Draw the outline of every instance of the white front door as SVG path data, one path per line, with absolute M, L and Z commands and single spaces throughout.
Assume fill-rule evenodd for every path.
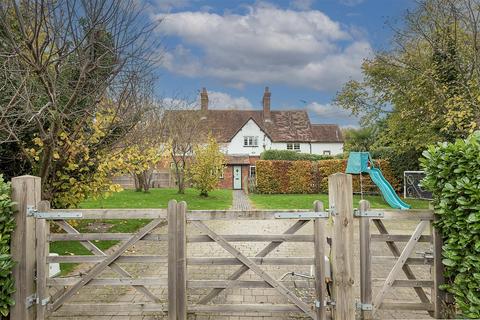
M 241 166 L 233 166 L 233 189 L 242 189 L 242 170 Z

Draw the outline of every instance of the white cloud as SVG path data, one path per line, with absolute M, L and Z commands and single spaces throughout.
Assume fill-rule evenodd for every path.
M 359 36 L 318 10 L 300 11 L 277 8 L 271 5 L 259 4 L 249 8 L 245 15 L 227 13 L 223 15 L 206 12 L 180 12 L 167 15 L 160 28 L 164 35 L 180 37 L 181 43 L 165 56 L 164 65 L 170 71 L 190 77 L 211 77 L 240 86 L 245 83 L 252 84 L 280 83 L 312 88 L 325 91 L 333 91 L 350 78 L 358 79 L 360 75 L 360 64 L 372 51 L 370 44 Z M 157 18 L 165 16 L 157 14 Z
M 354 127 L 358 126 L 358 118 L 352 116 L 350 112 L 342 108 L 335 105 L 329 103 L 323 104 L 316 102 L 310 102 L 306 107 L 308 111 L 312 113 L 316 121 L 314 122 L 325 123 L 337 123 L 343 127 Z
M 228 109 L 245 110 L 249 110 L 253 109 L 253 106 L 249 100 L 245 97 L 234 97 L 228 94 L 223 92 L 213 91 L 208 91 L 209 104 L 208 109 Z M 169 109 L 178 109 L 182 110 L 191 109 L 195 109 L 200 108 L 200 95 L 198 94 L 194 99 L 190 99 L 185 97 L 166 97 L 162 99 L 161 103 L 164 108 Z
M 243 97 L 233 97 L 226 93 L 214 91 L 208 91 L 209 103 L 209 109 L 242 109 L 246 110 L 253 109 L 251 102 L 247 98 Z
M 190 0 L 155 0 L 152 4 L 153 6 L 163 12 L 169 12 L 173 9 L 178 8 L 182 8 L 186 7 L 190 4 Z

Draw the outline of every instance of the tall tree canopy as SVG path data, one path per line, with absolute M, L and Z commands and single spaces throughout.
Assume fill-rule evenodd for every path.
M 382 149 L 385 155 L 398 164 L 397 168 L 401 170 L 418 168 L 418 159 L 427 145 L 440 141 L 451 141 L 458 137 L 464 138 L 479 127 L 480 109 L 480 54 L 479 48 L 480 20 L 480 0 L 419 0 L 415 11 L 409 12 L 405 15 L 403 27 L 395 30 L 392 50 L 377 52 L 372 59 L 367 59 L 362 66 L 364 78 L 362 81 L 349 81 L 336 97 L 336 103 L 361 117 L 361 125 L 366 126 L 377 124 L 380 130 L 373 148 Z
M 106 179 L 115 162 L 110 158 L 119 144 L 140 119 L 144 111 L 141 102 L 145 80 L 155 63 L 155 51 L 149 36 L 154 27 L 140 16 L 141 9 L 135 0 L 118 1 L 114 0 L 38 0 L 14 1 L 0 0 L 0 152 L 0 168 L 10 175 L 32 173 L 41 177 L 43 196 L 61 206 L 74 204 L 88 195 L 103 191 L 108 186 Z M 75 197 L 68 199 L 68 193 L 76 193 Z

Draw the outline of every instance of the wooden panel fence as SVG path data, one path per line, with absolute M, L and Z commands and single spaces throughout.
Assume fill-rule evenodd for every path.
M 188 210 L 186 202 L 169 201 L 167 209 L 106 209 L 50 210 L 48 202 L 40 201 L 39 189 L 40 181 L 35 177 L 19 177 L 14 179 L 14 198 L 17 203 L 17 229 L 13 242 L 13 256 L 18 262 L 15 271 L 17 283 L 16 306 L 12 308 L 12 319 L 44 319 L 53 314 L 80 315 L 87 312 L 103 315 L 114 315 L 119 313 L 140 314 L 147 312 L 167 314 L 169 319 L 186 319 L 188 313 L 299 313 L 314 319 L 355 319 L 357 314 L 363 319 L 374 319 L 381 310 L 422 310 L 437 318 L 443 317 L 444 293 L 438 288 L 443 282 L 440 258 L 441 236 L 430 226 L 434 218 L 432 210 L 372 210 L 368 201 L 362 200 L 357 211 L 353 209 L 351 175 L 336 174 L 329 177 L 329 208 L 325 209 L 322 202 L 316 201 L 311 210 Z M 77 302 L 73 300 L 81 289 L 106 286 L 130 286 L 144 298 L 146 302 Z M 70 220 L 145 219 L 150 221 L 134 233 L 79 232 Z M 268 220 L 271 225 L 281 221 L 289 226 L 284 231 L 273 234 L 222 234 L 210 225 L 210 221 L 257 221 Z M 265 303 L 217 304 L 215 298 L 231 289 L 254 288 L 272 289 L 288 303 Z M 313 266 L 312 280 L 284 280 L 264 266 Z M 190 268 L 200 266 L 206 269 L 222 265 L 234 269 L 223 279 L 193 279 L 188 277 Z M 91 255 L 50 255 L 50 243 L 75 240 L 89 251 Z M 79 263 L 92 265 L 80 273 L 63 277 L 49 277 L 48 268 L 51 263 Z M 313 256 L 272 255 L 283 243 L 303 243 L 312 245 Z M 227 252 L 231 256 L 189 256 L 190 244 L 212 243 Z M 412 287 L 420 302 L 392 302 L 385 299 L 393 289 Z M 131 246 L 139 246 L 145 241 L 166 244 L 166 254 L 130 254 Z M 140 264 L 163 266 L 167 269 L 151 277 L 140 277 L 130 272 L 127 265 Z M 411 234 L 390 234 L 385 221 L 408 221 L 417 225 Z M 378 264 L 394 263 L 378 290 L 373 286 L 372 269 Z M 254 242 L 267 243 L 253 256 L 244 253 L 234 243 L 248 244 Z M 427 279 L 417 277 L 410 265 L 424 265 L 432 267 L 431 277 Z M 414 253 L 417 243 L 432 244 L 432 250 L 416 258 Z M 372 247 L 384 243 L 392 255 L 373 256 Z M 120 241 L 112 249 L 105 251 L 98 246 L 97 241 Z M 327 239 L 329 218 L 333 221 L 330 254 Z M 199 298 L 192 302 L 189 291 L 203 289 Z M 360 271 L 359 287 L 354 274 L 354 265 L 359 263 Z M 300 295 L 292 288 L 305 289 L 310 295 L 310 299 Z M 359 259 L 355 259 L 355 242 L 359 244 Z M 242 278 L 247 272 L 255 274 L 256 279 Z M 166 296 L 162 298 L 159 289 L 166 289 Z M 357 219 L 359 227 L 357 232 L 353 229 Z M 371 233 L 371 227 L 377 228 L 378 233 Z M 326 272 L 332 267 L 332 276 Z M 431 297 L 425 292 L 431 288 Z M 360 289 L 358 302 L 356 289 Z M 399 247 L 398 242 L 407 243 Z

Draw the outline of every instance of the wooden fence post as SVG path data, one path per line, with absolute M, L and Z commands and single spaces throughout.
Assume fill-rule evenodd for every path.
M 370 217 L 360 217 L 359 222 L 360 251 L 360 301 L 362 305 L 372 305 L 372 286 L 371 263 L 371 249 L 370 226 Z M 366 200 L 361 200 L 359 203 L 360 212 L 366 212 L 371 209 L 370 203 Z M 363 310 L 366 308 L 362 308 L 361 313 L 361 319 L 366 320 L 373 319 L 372 310 Z
M 177 206 L 177 200 L 170 200 L 168 204 L 167 214 L 168 224 L 168 320 L 177 320 L 177 310 L 176 305 L 177 293 L 177 289 L 176 285 L 177 281 L 177 268 L 176 261 L 177 263 L 176 252 L 177 247 L 176 242 L 176 234 L 177 224 L 176 220 L 177 216 L 176 212 Z
M 13 269 L 13 274 L 15 281 L 15 287 L 16 291 L 13 296 L 15 304 L 10 311 L 10 316 L 12 320 L 33 320 L 35 317 L 35 309 L 32 305 L 35 294 L 35 278 L 36 260 L 35 247 L 36 243 L 35 236 L 35 218 L 26 216 L 28 207 L 36 208 L 41 199 L 41 178 L 27 175 L 18 177 L 12 178 L 12 199 L 16 204 L 16 210 L 14 215 L 16 226 L 11 243 L 11 249 L 12 257 L 16 264 Z
M 332 214 L 334 222 L 334 228 L 332 240 L 333 274 L 333 297 L 335 302 L 334 315 L 334 319 L 351 320 L 355 320 L 354 282 L 353 231 L 353 213 L 352 176 L 342 173 L 336 173 L 328 177 L 330 212 Z
M 326 300 L 325 287 L 325 245 L 326 241 L 325 232 L 325 228 L 324 226 L 325 222 L 323 218 L 318 218 L 314 220 L 314 248 L 315 270 L 315 287 L 316 301 L 318 304 L 316 307 L 316 314 L 317 320 L 326 320 L 326 308 L 325 304 Z M 324 211 L 324 207 L 322 202 L 318 200 L 314 202 L 314 212 L 320 212 Z
M 37 320 L 44 320 L 46 317 L 46 305 L 49 295 L 47 287 L 47 279 L 49 275 L 49 270 L 47 262 L 47 258 L 49 254 L 49 249 L 48 236 L 50 232 L 50 226 L 49 221 L 42 219 L 36 219 L 36 271 L 36 282 L 37 300 L 38 298 L 36 309 L 37 314 L 36 317 Z M 42 212 L 50 210 L 50 203 L 47 201 L 41 201 L 38 205 L 38 210 Z
M 177 236 L 176 245 L 177 245 L 176 252 L 176 265 L 177 271 L 176 280 L 177 302 L 177 319 L 182 320 L 187 320 L 187 306 L 186 277 L 186 217 L 187 205 L 185 201 L 183 201 L 177 204 L 177 230 L 176 238 Z

